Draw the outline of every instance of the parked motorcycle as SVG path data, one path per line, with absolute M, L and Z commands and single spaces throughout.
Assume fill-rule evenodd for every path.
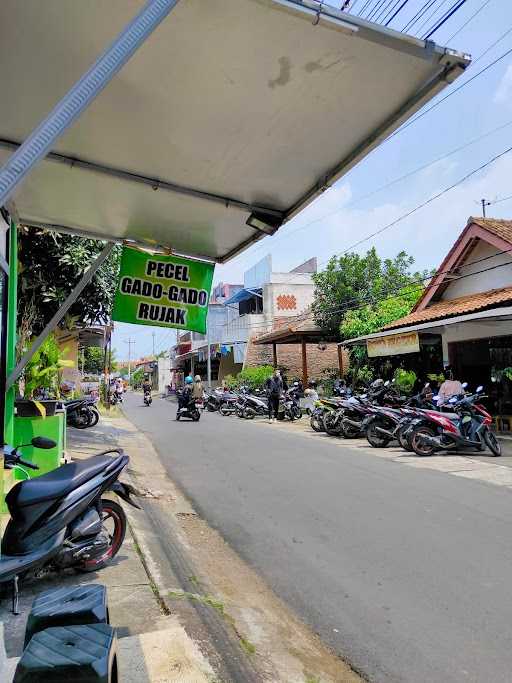
M 247 419 L 253 419 L 257 416 L 264 416 L 268 415 L 268 400 L 264 395 L 258 396 L 251 394 L 245 394 L 239 403 L 239 408 L 236 413 L 241 417 Z
M 97 399 L 89 398 L 84 398 L 65 401 L 64 404 L 66 411 L 66 420 L 67 424 L 79 429 L 84 429 L 90 427 L 95 426 L 99 420 L 99 413 L 95 405 Z
M 339 407 L 339 399 L 335 398 L 323 398 L 315 401 L 315 406 L 310 417 L 310 424 L 313 430 L 317 432 L 326 432 L 325 420 L 328 415 Z
M 111 449 L 90 458 L 64 465 L 37 478 L 19 482 L 7 493 L 6 502 L 10 516 L 1 544 L 0 573 L 0 584 L 13 584 L 13 613 L 18 614 L 19 580 L 30 573 L 71 568 L 86 572 L 99 571 L 115 557 L 123 543 L 127 524 L 124 511 L 116 501 L 101 497 L 107 492 L 113 492 L 135 507 L 139 507 L 130 497 L 134 490 L 117 479 L 130 460 L 121 449 Z M 19 465 L 32 469 L 38 469 L 37 465 L 23 459 L 18 449 L 4 445 L 4 467 L 9 468 Z M 55 447 L 55 441 L 37 436 L 31 443 L 32 447 L 46 449 Z
M 495 457 L 501 456 L 501 446 L 495 435 L 490 429 L 492 422 L 492 417 L 480 402 L 484 398 L 483 387 L 479 386 L 474 394 L 466 396 L 454 397 L 448 401 L 454 413 L 441 413 L 433 411 L 425 411 L 414 427 L 411 442 L 414 452 L 420 456 L 432 456 L 436 451 L 472 448 L 482 452 L 487 447 Z
M 298 395 L 298 389 L 294 387 L 292 389 L 284 393 L 280 398 L 278 413 L 278 417 L 282 415 L 281 419 L 288 419 L 291 421 L 302 418 L 302 412 Z

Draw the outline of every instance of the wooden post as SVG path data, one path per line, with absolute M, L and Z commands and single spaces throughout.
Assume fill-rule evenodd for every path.
M 272 344 L 273 350 L 273 366 L 275 370 L 277 367 L 277 346 L 275 342 Z
M 338 356 L 339 370 L 341 379 L 344 376 L 343 359 L 343 354 L 342 347 L 343 346 L 339 345 L 337 346 Z
M 306 347 L 306 343 L 304 339 L 303 339 L 301 343 L 302 347 L 302 365 L 303 381 L 303 385 L 305 389 L 307 387 L 308 379 L 307 360 Z

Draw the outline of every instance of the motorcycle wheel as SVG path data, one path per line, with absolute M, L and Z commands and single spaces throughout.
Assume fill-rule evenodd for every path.
M 217 408 L 211 404 L 209 403 L 207 403 L 206 407 L 209 412 L 216 412 L 217 410 Z M 219 411 L 221 410 L 219 407 Z
M 255 411 L 250 408 L 245 408 L 242 412 L 242 417 L 245 419 L 254 419 L 255 415 Z
M 97 409 L 93 408 L 90 409 L 91 416 L 91 420 L 89 426 L 92 427 L 96 426 L 99 420 L 100 416 L 100 415 Z
M 230 413 L 229 408 L 224 404 L 222 404 L 219 408 L 219 413 L 224 416 L 228 416 Z
M 411 437 L 407 436 L 407 438 L 403 433 L 401 429 L 398 434 L 398 440 L 400 445 L 405 451 L 409 452 L 413 452 L 412 444 L 411 443 Z
M 199 410 L 195 409 L 191 414 L 192 419 L 194 422 L 198 422 L 200 419 L 200 414 Z
M 342 420 L 341 427 L 341 433 L 345 438 L 350 439 L 356 438 L 359 436 L 360 430 L 356 427 L 352 425 L 347 424 Z
M 101 556 L 84 562 L 78 566 L 79 571 L 90 572 L 96 571 L 104 567 L 116 556 L 122 545 L 126 534 L 127 522 L 124 511 L 120 504 L 110 499 L 102 499 L 102 522 L 104 530 L 108 533 L 110 541 L 109 547 Z
M 484 434 L 484 440 L 487 446 L 492 453 L 495 458 L 501 456 L 501 446 L 497 438 L 494 433 L 487 429 Z
M 430 428 L 426 426 L 418 427 L 413 433 L 411 439 L 411 445 L 413 450 L 418 456 L 423 457 L 432 456 L 436 449 L 434 446 L 426 443 L 420 438 L 423 435 L 434 437 L 436 436 L 435 432 Z
M 91 425 L 91 420 L 89 416 L 80 415 L 78 418 L 73 421 L 73 426 L 78 429 L 85 429 L 90 427 Z
M 389 439 L 379 434 L 377 427 L 381 425 L 376 421 L 372 421 L 368 426 L 366 432 L 366 437 L 371 446 L 375 448 L 383 448 L 387 447 L 390 442 Z
M 312 428 L 315 432 L 320 433 L 325 431 L 323 424 L 323 421 L 321 421 L 314 415 L 312 415 L 310 419 L 310 424 Z

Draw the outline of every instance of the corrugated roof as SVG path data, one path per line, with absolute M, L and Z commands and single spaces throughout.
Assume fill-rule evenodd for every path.
M 425 309 L 414 312 L 383 327 L 383 329 L 391 329 L 428 321 L 452 317 L 458 315 L 482 310 L 505 303 L 512 302 L 512 286 L 510 287 L 502 288 L 460 297 L 455 299 L 437 302 Z

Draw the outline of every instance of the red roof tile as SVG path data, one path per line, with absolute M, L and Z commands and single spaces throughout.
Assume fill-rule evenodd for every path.
M 474 223 L 503 239 L 510 242 L 512 246 L 512 221 L 499 219 L 488 218 L 470 217 L 468 224 Z
M 465 296 L 450 300 L 442 301 L 437 302 L 422 310 L 414 312 L 385 326 L 383 329 L 391 329 L 455 316 L 483 310 L 512 301 L 512 287 L 497 289 Z

